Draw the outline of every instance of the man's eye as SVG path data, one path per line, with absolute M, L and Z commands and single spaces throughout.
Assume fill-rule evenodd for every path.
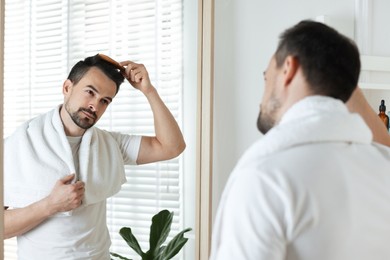
M 104 99 L 100 101 L 102 102 L 102 103 L 106 105 L 108 105 L 110 102 L 107 100 Z

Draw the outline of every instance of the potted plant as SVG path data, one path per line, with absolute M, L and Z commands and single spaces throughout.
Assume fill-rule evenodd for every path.
M 185 244 L 189 238 L 184 238 L 184 233 L 185 233 L 193 229 L 187 228 L 177 234 L 170 242 L 165 245 L 163 245 L 169 234 L 170 233 L 173 216 L 173 212 L 169 212 L 168 210 L 163 210 L 153 216 L 150 230 L 150 234 L 149 241 L 150 247 L 148 251 L 144 252 L 141 248 L 137 240 L 133 234 L 131 228 L 127 227 L 121 228 L 119 233 L 122 237 L 133 250 L 139 255 L 140 255 L 142 260 L 167 260 L 173 258 L 181 249 Z M 118 254 L 110 252 L 112 256 L 123 260 L 132 260 Z

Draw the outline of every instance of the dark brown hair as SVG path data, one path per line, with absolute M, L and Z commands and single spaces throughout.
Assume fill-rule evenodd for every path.
M 115 82 L 116 86 L 116 93 L 118 92 L 121 84 L 123 83 L 124 79 L 123 75 L 119 71 L 116 67 L 103 59 L 97 54 L 97 55 L 85 58 L 84 60 L 76 63 L 71 70 L 68 76 L 68 79 L 71 80 L 73 84 L 77 84 L 87 72 L 88 72 L 90 68 L 95 67 L 99 68 L 105 75 Z
M 290 55 L 297 59 L 302 69 L 304 75 L 314 94 L 330 96 L 346 102 L 349 98 L 357 85 L 361 66 L 358 48 L 354 42 L 348 38 L 342 35 L 327 25 L 317 22 L 305 20 L 282 33 L 277 50 L 275 54 L 276 63 L 279 68 L 282 65 L 286 57 Z

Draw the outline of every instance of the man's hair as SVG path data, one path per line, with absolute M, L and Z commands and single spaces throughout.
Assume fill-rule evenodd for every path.
M 115 66 L 111 64 L 103 59 L 97 54 L 97 55 L 85 58 L 84 60 L 76 63 L 71 70 L 68 76 L 68 78 L 73 84 L 77 84 L 89 70 L 93 67 L 100 69 L 105 75 L 115 82 L 116 86 L 116 93 L 118 93 L 120 85 L 124 82 L 124 77 Z
M 321 23 L 307 20 L 300 22 L 296 25 L 282 33 L 275 55 L 277 67 L 281 67 L 287 56 L 291 55 L 297 59 L 302 69 L 305 78 L 314 94 L 329 96 L 346 102 L 350 97 L 357 85 L 361 66 L 360 61 L 358 48 L 354 42 L 348 38 L 342 35 L 335 30 Z

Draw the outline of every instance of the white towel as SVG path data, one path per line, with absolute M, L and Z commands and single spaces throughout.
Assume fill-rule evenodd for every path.
M 369 144 L 373 142 L 373 136 L 370 129 L 359 114 L 355 113 L 350 113 L 346 105 L 339 100 L 324 96 L 309 96 L 294 104 L 283 116 L 279 123 L 272 128 L 267 134 L 252 145 L 241 158 L 235 167 L 239 167 L 254 160 L 266 159 L 268 155 L 296 146 L 313 143 L 326 142 L 336 142 Z M 252 158 L 254 155 L 256 159 Z
M 294 104 L 283 116 L 281 120 L 275 127 L 270 130 L 264 138 L 260 140 L 263 144 L 264 149 L 260 152 L 266 155 L 290 147 L 309 143 L 328 142 L 351 142 L 368 144 L 372 142 L 372 132 L 358 113 L 350 113 L 345 104 L 339 100 L 324 96 L 309 96 Z
M 59 111 L 59 107 L 27 122 L 17 129 L 15 133 L 6 139 L 4 145 L 4 205 L 18 208 L 24 207 L 45 197 L 49 194 L 57 181 L 67 175 L 75 173 L 75 168 L 70 145 L 65 134 Z M 102 201 L 118 192 L 121 186 L 126 180 L 124 170 L 123 156 L 117 142 L 109 132 L 101 130 L 95 127 L 91 127 L 83 135 L 79 151 L 79 158 L 80 168 L 77 174 L 78 179 L 85 182 L 85 194 L 82 205 L 87 205 Z

